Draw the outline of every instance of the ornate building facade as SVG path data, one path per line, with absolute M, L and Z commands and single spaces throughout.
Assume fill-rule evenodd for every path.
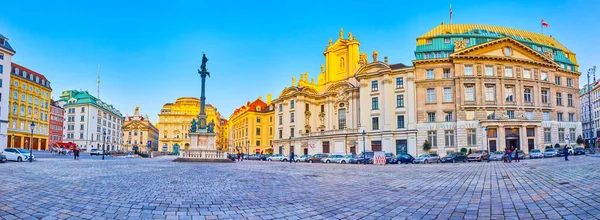
M 123 129 L 124 139 L 124 143 L 123 145 L 126 151 L 158 151 L 158 130 L 149 120 L 148 115 L 142 116 L 139 112 L 139 107 L 135 107 L 135 111 L 133 116 L 126 116 L 124 119 Z M 150 143 L 150 147 L 148 150 L 148 143 Z
M 50 116 L 49 139 L 49 146 L 54 146 L 56 143 L 63 142 L 64 119 L 64 116 L 65 112 L 64 108 L 60 107 L 56 101 L 52 100 L 51 99 L 50 112 Z
M 10 106 L 8 136 L 8 144 L 12 147 L 29 149 L 31 147 L 35 150 L 45 150 L 48 146 L 50 107 L 51 95 L 52 89 L 48 80 L 41 74 L 20 65 L 12 63 L 12 68 L 10 74 L 11 79 L 10 88 Z M 34 127 L 32 132 L 31 126 L 33 122 Z M 31 137 L 33 132 L 33 139 Z
M 216 132 L 220 135 L 216 138 L 218 139 L 216 143 L 218 149 L 220 149 L 224 151 L 229 151 L 229 128 L 230 128 L 228 120 L 224 118 L 220 118 L 220 122 L 219 129 L 220 130 Z
M 386 57 L 383 62 L 377 60 L 377 52 L 373 52 L 373 61 L 369 64 L 366 54 L 359 51 L 359 42 L 350 32 L 346 39 L 342 29 L 335 43 L 331 39 L 324 53 L 326 65 L 321 65 L 321 71 L 316 81 L 308 79 L 308 73 L 301 74 L 298 83 L 293 77 L 291 87 L 284 88 L 279 97 L 273 101 L 275 109 L 275 134 L 273 143 L 275 153 L 289 154 L 292 150 L 297 154 L 334 153 L 361 153 L 363 149 L 396 153 L 407 152 L 415 152 L 416 134 L 415 113 L 411 108 L 414 104 L 414 75 L 412 68 L 399 64 L 389 65 Z
M 420 147 L 426 140 L 432 144 L 432 150 L 444 155 L 448 152 L 457 151 L 461 148 L 484 149 L 494 151 L 503 150 L 507 147 L 514 146 L 528 152 L 535 148 L 541 149 L 549 145 L 566 143 L 566 138 L 570 136 L 571 144 L 575 144 L 575 139 L 582 131 L 580 119 L 578 79 L 580 75 L 575 55 L 552 37 L 516 29 L 485 25 L 441 24 L 417 39 L 416 58 L 413 62 L 415 70 L 417 126 L 418 132 L 417 142 Z
M 7 38 L 0 34 L 0 97 L 5 97 L 4 99 L 0 99 L 0 109 L 5 109 L 2 111 L 0 111 L 0 152 L 2 152 L 7 146 L 11 148 L 11 144 L 8 139 L 9 115 L 10 109 L 9 98 L 7 98 L 11 96 L 10 91 L 10 86 L 5 83 L 11 83 L 11 74 L 7 74 L 11 71 L 12 61 L 12 56 L 16 53 L 9 43 Z
M 271 102 L 271 95 L 268 93 L 266 102 L 263 101 L 261 96 L 253 102 L 247 102 L 247 104 L 236 109 L 230 117 L 228 122 L 230 127 L 229 130 L 232 144 L 233 152 L 240 152 L 254 154 L 267 153 L 271 153 L 272 147 L 274 123 L 273 114 L 274 108 Z
M 159 137 L 158 144 L 161 151 L 176 152 L 189 146 L 189 136 L 188 136 L 192 120 L 197 118 L 200 112 L 200 99 L 193 97 L 183 97 L 178 99 L 173 103 L 167 103 L 163 106 L 159 115 L 159 121 L 156 126 L 159 131 Z M 207 116 L 207 122 L 213 121 L 215 124 L 215 134 L 220 130 L 220 115 L 215 106 L 207 104 L 205 109 Z
M 119 110 L 109 104 L 85 91 L 71 90 L 63 91 L 57 103 L 61 107 L 66 111 L 64 117 L 67 121 L 63 122 L 65 126 L 63 130 L 64 142 L 73 142 L 80 148 L 88 151 L 95 149 L 109 151 L 122 151 L 123 137 L 122 127 L 123 125 L 123 117 Z

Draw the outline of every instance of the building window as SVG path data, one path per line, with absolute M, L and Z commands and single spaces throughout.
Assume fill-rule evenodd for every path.
M 372 130 L 378 130 L 379 128 L 379 122 L 378 117 L 373 117 L 372 120 Z
M 427 91 L 427 103 L 435 103 L 435 89 L 433 88 L 428 88 Z
M 464 68 L 464 75 L 467 76 L 473 76 L 473 66 L 471 65 L 465 65 Z
M 430 59 L 431 57 L 430 53 L 423 53 L 424 57 L 424 59 Z
M 257 123 L 260 123 L 261 122 L 261 118 L 259 117 L 257 117 L 256 120 Z
M 529 111 L 528 112 L 527 110 L 526 115 L 527 120 L 533 120 L 533 112 Z
M 470 38 L 465 38 L 463 39 L 467 45 L 468 44 L 470 43 Z
M 544 128 L 544 142 L 547 143 L 551 143 L 551 128 Z
M 282 109 L 282 104 L 279 104 L 279 112 L 282 112 L 283 108 Z
M 469 86 L 465 86 L 465 101 L 470 102 L 474 102 L 475 92 L 475 87 L 472 85 L 467 85 Z
M 557 112 L 557 121 L 563 121 L 563 113 L 561 112 Z
M 550 121 L 550 112 L 543 112 L 543 121 Z
M 567 95 L 568 99 L 568 105 L 569 107 L 573 107 L 573 95 L 571 94 L 569 94 Z
M 506 101 L 509 102 L 514 102 L 514 87 L 506 87 L 505 89 L 506 97 Z
M 444 42 L 445 44 L 449 44 L 450 42 L 450 38 L 444 38 Z
M 279 133 L 279 139 L 282 139 L 283 135 L 282 137 L 283 134 L 282 132 L 283 132 L 280 128 Z
M 495 86 L 486 86 L 486 92 L 485 97 L 486 95 L 486 101 L 491 101 L 491 102 L 495 101 Z
M 513 71 L 512 67 L 505 67 L 505 76 L 508 77 L 513 77 Z
M 404 88 L 403 87 L 403 79 L 402 77 L 398 77 L 397 79 L 396 77 L 396 89 Z
M 256 142 L 256 146 L 261 146 L 260 143 L 260 141 L 258 139 Z
M 454 145 L 454 131 L 452 130 L 445 130 L 445 146 L 448 147 L 453 147 Z
M 439 52 L 435 52 L 434 54 L 434 58 L 441 58 L 441 53 Z
M 513 110 L 508 110 L 507 113 L 508 118 L 511 119 L 515 119 L 515 115 Z
M 426 44 L 432 44 L 432 39 L 426 39 Z
M 397 107 L 404 107 L 404 96 L 402 95 L 397 95 Z
M 290 136 L 293 137 L 294 137 L 294 128 L 290 128 Z
M 487 111 L 487 119 L 495 119 L 495 111 Z
M 398 117 L 397 115 L 397 128 L 405 128 L 404 121 L 404 117 L 403 115 L 399 115 Z
M 434 79 L 434 70 L 432 69 L 427 69 L 426 72 L 426 79 Z
M 279 125 L 282 125 L 282 121 L 283 121 L 281 114 L 279 117 Z
M 453 112 L 445 112 L 445 121 L 448 122 L 452 122 L 453 120 Z
M 526 133 L 527 137 L 535 137 L 535 128 L 526 128 Z
M 372 100 L 372 110 L 376 110 L 379 109 L 378 106 L 378 97 L 373 97 Z
M 430 143 L 432 147 L 437 147 L 437 135 L 435 130 L 429 130 L 431 131 L 427 131 L 428 142 Z
M 565 136 L 565 132 L 564 128 L 559 128 L 558 131 L 558 142 L 564 142 Z
M 295 102 L 296 101 L 292 100 L 290 102 L 290 109 L 294 109 Z
M 452 88 L 447 87 L 449 88 L 444 88 L 443 97 L 444 102 L 452 102 Z
M 434 122 L 436 121 L 435 112 L 430 112 L 426 113 L 428 114 L 428 122 Z
M 444 68 L 443 71 L 443 77 L 446 79 L 452 78 L 451 77 L 450 69 L 448 68 Z
M 556 99 L 557 105 L 562 105 L 562 93 L 558 92 L 556 94 Z
M 573 113 L 569 113 L 569 120 L 570 122 L 574 122 L 575 120 L 575 114 Z
M 378 81 L 374 80 L 376 81 L 372 81 L 372 92 L 378 91 Z
M 524 101 L 526 102 L 530 102 L 528 103 L 532 102 L 531 94 L 531 90 L 530 88 L 526 88 L 525 90 L 524 88 Z
M 559 76 L 555 76 L 555 84 L 557 85 L 561 85 L 561 77 Z
M 345 108 L 342 108 L 338 109 L 338 123 L 339 129 L 345 129 L 346 127 L 346 110 Z
M 256 135 L 260 135 L 260 128 L 256 128 Z
M 524 78 L 529 79 L 531 79 L 531 71 L 528 69 L 526 69 L 523 71 L 524 75 L 523 73 Z
M 549 99 L 548 96 L 548 90 L 542 90 L 541 93 L 542 103 L 547 104 Z
M 467 146 L 476 146 L 476 129 L 467 129 Z
M 494 76 L 494 70 L 493 66 L 485 66 L 485 75 L 488 76 Z
M 575 128 L 571 128 L 569 129 L 570 133 L 569 135 L 570 139 L 571 144 L 572 143 L 576 141 L 575 138 L 576 140 L 576 133 Z
M 290 122 L 293 123 L 294 123 L 295 117 L 294 118 L 295 115 L 293 111 L 291 114 L 290 112 Z
M 542 71 L 541 74 L 541 80 L 546 81 L 548 81 L 548 76 L 547 72 Z

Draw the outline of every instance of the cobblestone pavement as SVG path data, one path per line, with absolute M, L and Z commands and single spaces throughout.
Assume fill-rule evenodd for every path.
M 600 158 L 577 156 L 566 162 L 560 158 L 529 160 L 518 163 L 484 162 L 449 164 L 395 165 L 361 165 L 318 164 L 247 161 L 229 164 L 205 163 L 179 163 L 170 161 L 172 156 L 150 159 L 112 160 L 83 160 L 77 161 L 43 158 L 34 163 L 12 163 L 0 164 L 0 219 L 165 219 L 393 219 L 476 219 L 595 219 L 600 217 Z

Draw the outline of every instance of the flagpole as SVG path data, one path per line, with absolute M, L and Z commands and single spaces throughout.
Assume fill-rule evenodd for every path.
M 542 36 L 544 34 L 543 23 L 542 21 L 541 23 L 541 30 Z M 543 21 L 543 18 L 540 19 Z

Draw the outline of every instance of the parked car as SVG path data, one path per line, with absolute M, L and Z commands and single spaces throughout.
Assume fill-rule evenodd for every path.
M 544 158 L 549 157 L 553 157 L 557 156 L 557 152 L 556 149 L 552 148 L 549 148 L 545 149 L 543 156 Z
M 522 160 L 527 158 L 524 152 L 525 151 L 519 150 L 515 151 L 518 152 L 518 157 L 519 157 L 518 159 Z M 513 153 L 513 158 L 516 158 L 514 152 Z
M 461 152 L 457 152 L 455 153 L 451 153 L 447 155 L 444 157 L 442 157 L 440 161 L 443 163 L 447 163 L 446 162 L 450 163 L 463 162 L 467 162 L 467 157 L 465 153 Z
M 489 156 L 489 154 L 487 150 L 476 150 L 475 152 L 469 155 L 468 156 L 468 162 L 474 161 L 478 161 L 480 162 L 486 160 Z
M 310 156 L 311 155 L 303 155 L 299 157 L 296 157 L 295 160 L 297 162 L 306 162 L 307 160 Z
M 351 160 L 351 163 L 357 164 L 361 164 L 366 163 L 362 160 L 366 161 L 367 164 L 373 164 L 374 160 L 373 161 L 374 155 L 375 154 L 371 151 L 367 151 L 365 154 L 361 154 L 357 156 Z
M 385 153 L 386 160 L 386 164 L 389 164 L 391 160 L 395 158 L 395 155 L 392 153 Z
M 585 148 L 581 147 L 576 147 L 574 150 L 574 155 L 585 155 Z
M 249 160 L 258 160 L 260 158 L 260 154 L 253 154 L 249 156 Z
M 6 148 L 4 151 L 4 155 L 5 155 L 7 160 L 22 162 L 23 161 L 28 161 L 29 159 L 30 153 L 28 150 L 20 148 Z M 32 160 L 35 160 L 35 155 L 32 154 Z
M 4 154 L 0 153 L 0 163 L 6 163 L 7 162 L 7 158 Z
M 431 163 L 438 163 L 440 162 L 440 158 L 437 154 L 433 154 L 433 153 L 431 154 L 423 154 L 416 158 L 413 162 L 414 163 L 426 163 L 424 164 Z
M 529 156 L 530 159 L 541 158 L 543 158 L 544 157 L 542 153 L 539 149 L 532 149 L 534 150 L 530 151 Z
M 503 151 L 495 151 L 497 152 L 492 152 L 489 157 L 489 160 L 492 161 L 502 161 L 505 154 L 505 152 Z
M 95 155 L 99 156 L 103 154 L 103 152 L 98 150 L 99 149 L 92 149 L 90 150 L 90 154 L 91 156 Z
M 405 164 L 413 163 L 413 162 L 415 159 L 412 155 L 408 154 L 402 154 L 398 156 L 390 161 L 390 164 L 400 164 L 407 163 Z
M 331 155 L 328 157 L 323 158 L 319 161 L 322 163 L 336 163 L 344 157 L 344 155 L 338 154 L 333 154 L 335 155 Z
M 322 153 L 320 154 L 316 154 L 309 158 L 307 160 L 308 163 L 320 162 L 322 158 L 325 158 L 329 156 L 329 154 Z
M 281 154 L 275 154 L 267 158 L 267 161 L 287 161 L 287 159 L 285 155 Z
M 337 162 L 343 164 L 350 163 L 352 159 L 356 158 L 356 155 L 354 154 L 349 154 L 351 155 L 347 155 L 342 158 Z
M 263 154 L 257 159 L 261 161 L 266 161 L 266 160 L 273 155 L 270 154 Z

